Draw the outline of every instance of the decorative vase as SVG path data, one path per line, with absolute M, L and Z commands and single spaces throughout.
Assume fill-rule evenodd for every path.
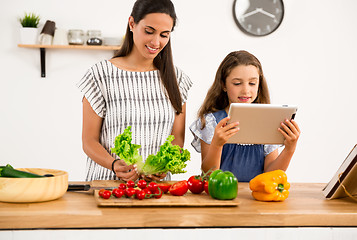
M 20 43 L 23 44 L 37 44 L 38 36 L 38 28 L 25 27 L 21 27 L 23 28 L 20 28 Z

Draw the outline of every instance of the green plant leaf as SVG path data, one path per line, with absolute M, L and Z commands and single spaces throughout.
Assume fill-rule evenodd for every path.
M 25 13 L 24 17 L 19 20 L 22 26 L 25 27 L 30 27 L 37 28 L 38 25 L 40 20 L 40 16 L 33 13 L 28 13 L 30 14 Z

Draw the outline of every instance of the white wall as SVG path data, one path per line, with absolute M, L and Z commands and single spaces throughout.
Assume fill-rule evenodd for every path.
M 282 24 L 278 30 L 269 36 L 258 38 L 251 37 L 242 33 L 235 24 L 232 15 L 233 0 L 174 0 L 179 21 L 172 38 L 175 64 L 185 71 L 195 84 L 190 92 L 187 108 L 187 128 L 185 147 L 191 151 L 192 159 L 186 174 L 174 176 L 174 179 L 183 179 L 200 172 L 200 156 L 190 145 L 192 138 L 188 125 L 195 119 L 197 111 L 205 96 L 207 90 L 212 83 L 218 65 L 229 52 L 242 49 L 250 51 L 261 60 L 269 85 L 273 103 L 297 104 L 299 108 L 297 119 L 302 131 L 298 147 L 287 173 L 291 182 L 328 182 L 356 142 L 357 131 L 356 122 L 357 117 L 355 91 L 357 87 L 356 66 L 357 44 L 357 16 L 354 12 L 357 7 L 357 1 L 345 0 L 338 2 L 330 0 L 316 0 L 284 1 L 286 13 Z M 41 15 L 41 24 L 48 20 L 54 20 L 58 28 L 73 29 L 100 29 L 104 36 L 122 36 L 126 27 L 126 22 L 135 0 L 108 0 L 102 1 L 84 0 L 68 1 L 14 0 L 1 2 L 0 13 L 1 36 L 0 53 L 1 76 L 0 81 L 0 165 L 10 163 L 16 167 L 36 167 L 62 169 L 68 171 L 70 180 L 84 180 L 85 156 L 81 148 L 81 96 L 75 85 L 91 65 L 112 55 L 111 51 L 71 50 L 52 49 L 47 51 L 47 78 L 40 78 L 40 55 L 37 49 L 17 48 L 19 24 L 17 20 L 24 12 L 35 12 Z

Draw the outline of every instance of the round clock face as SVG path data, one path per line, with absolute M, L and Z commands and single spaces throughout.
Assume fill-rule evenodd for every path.
M 233 14 L 236 22 L 239 28 L 244 32 L 250 35 L 257 36 L 264 36 L 269 34 L 273 32 L 278 28 L 281 23 L 283 19 L 284 13 L 284 6 L 282 0 L 235 0 L 233 6 Z

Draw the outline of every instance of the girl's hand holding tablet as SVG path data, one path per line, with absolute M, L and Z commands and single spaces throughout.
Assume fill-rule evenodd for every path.
M 285 137 L 284 144 L 286 150 L 290 150 L 294 152 L 301 132 L 298 125 L 296 121 L 292 119 L 290 120 L 286 119 L 284 123 L 282 121 L 281 126 L 281 128 L 278 128 L 278 131 Z
M 239 126 L 238 128 L 239 123 L 238 122 L 234 122 L 227 124 L 227 123 L 230 119 L 230 117 L 225 117 L 227 118 L 223 118 L 217 125 L 215 129 L 215 132 L 212 141 L 211 145 L 222 146 L 226 143 L 228 139 L 239 131 Z

